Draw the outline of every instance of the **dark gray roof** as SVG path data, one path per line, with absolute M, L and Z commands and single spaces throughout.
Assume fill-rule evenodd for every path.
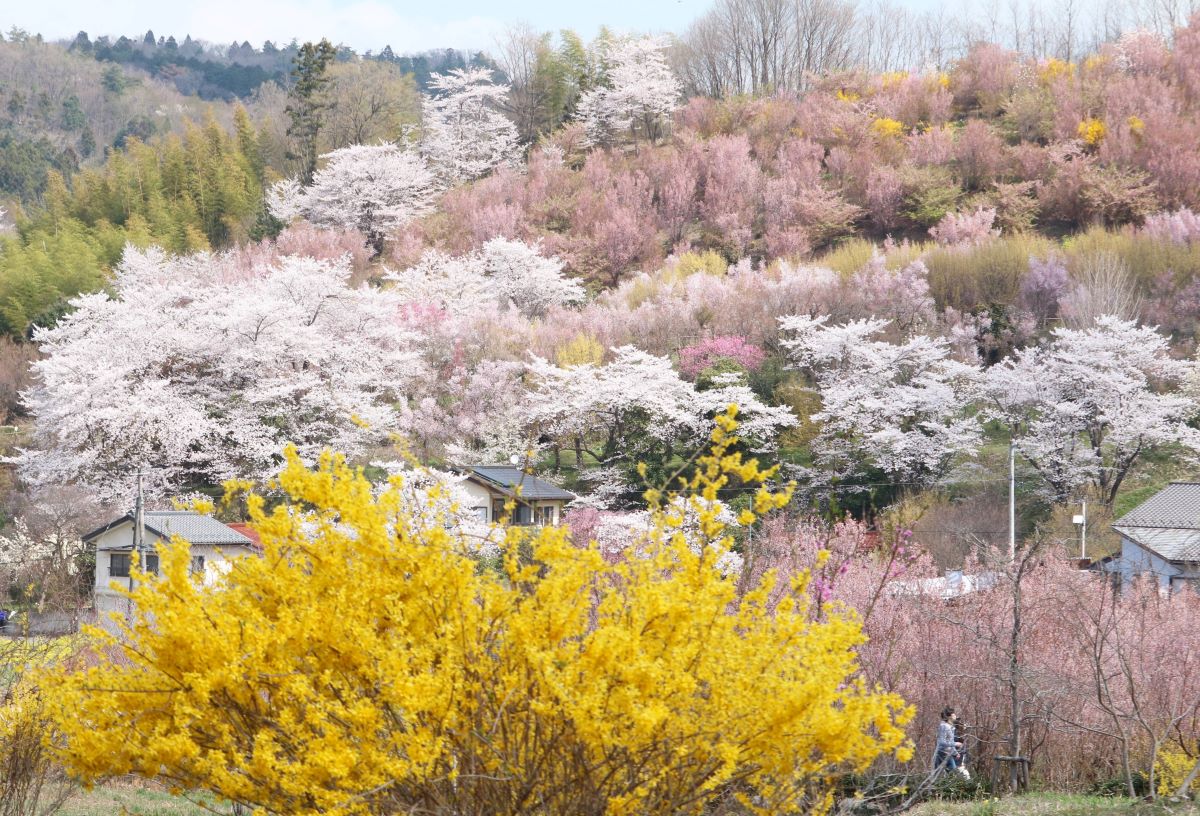
M 251 546 L 251 539 L 213 518 L 191 511 L 145 511 L 144 516 L 146 529 L 161 538 L 168 539 L 175 534 L 193 544 L 208 544 L 230 546 Z M 84 536 L 83 540 L 87 542 L 125 523 L 132 523 L 134 519 L 133 514 L 126 514 Z
M 507 495 L 512 495 L 519 489 L 520 498 L 527 500 L 556 500 L 571 501 L 575 499 L 575 495 L 549 482 L 526 473 L 520 468 L 513 466 L 470 466 L 465 469 L 468 474 L 487 485 L 498 489 Z
M 1112 528 L 1128 539 L 1170 561 L 1200 561 L 1200 483 L 1177 482 L 1170 484 L 1116 521 Z

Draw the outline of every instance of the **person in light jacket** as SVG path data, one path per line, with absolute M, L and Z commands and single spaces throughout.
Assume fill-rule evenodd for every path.
M 953 707 L 948 706 L 942 710 L 938 729 L 935 758 L 935 769 L 957 770 L 958 766 L 957 758 L 962 744 L 957 742 L 954 726 L 957 716 Z

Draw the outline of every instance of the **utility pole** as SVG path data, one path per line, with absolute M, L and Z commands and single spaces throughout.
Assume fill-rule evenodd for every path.
M 1080 540 L 1081 546 L 1080 559 L 1086 559 L 1086 535 L 1087 513 L 1086 497 L 1082 501 L 1082 508 L 1081 513 L 1074 516 L 1073 521 L 1080 526 Z
M 1015 487 L 1015 446 L 1010 438 L 1009 453 L 1009 535 L 1008 553 L 1010 562 L 1015 561 L 1016 539 Z
M 1082 503 L 1082 513 L 1083 519 L 1081 527 L 1081 558 L 1086 557 L 1086 541 L 1087 519 L 1087 514 L 1086 497 Z

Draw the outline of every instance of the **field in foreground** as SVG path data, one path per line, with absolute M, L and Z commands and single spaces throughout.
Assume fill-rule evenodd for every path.
M 1161 816 L 1200 816 L 1200 807 L 1193 803 L 1174 805 L 1145 803 L 1121 797 L 1108 797 L 1041 792 L 1021 796 L 992 800 L 959 802 L 937 801 L 925 803 L 911 811 L 912 816 L 1050 816 Z
M 1035 793 L 1023 796 L 993 800 L 958 802 L 938 801 L 925 803 L 911 811 L 911 816 L 1052 816 L 1200 816 L 1200 807 L 1195 804 L 1167 805 L 1143 803 L 1122 798 L 1050 793 Z M 185 798 L 171 795 L 159 787 L 148 787 L 141 783 L 118 782 L 76 794 L 60 812 L 60 816 L 113 816 L 120 813 L 135 816 L 200 816 L 206 814 L 231 812 L 228 808 L 206 809 Z
M 205 809 L 188 798 L 172 795 L 160 786 L 150 786 L 140 782 L 113 782 L 88 791 L 78 791 L 58 813 L 58 816 L 166 816 L 201 816 L 201 814 L 230 813 L 230 808 Z

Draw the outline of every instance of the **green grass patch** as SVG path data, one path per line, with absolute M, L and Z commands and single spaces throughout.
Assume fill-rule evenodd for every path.
M 1040 816 L 1052 814 L 1056 816 L 1200 816 L 1200 808 L 1193 803 L 1170 805 L 1151 803 L 1120 797 L 1108 797 L 1049 792 L 1040 792 L 1011 797 L 964 802 L 930 801 L 912 810 L 913 816 Z
M 158 786 L 146 783 L 127 781 L 115 781 L 88 791 L 81 791 L 72 796 L 58 813 L 58 816 L 198 816 L 216 813 L 232 814 L 232 808 L 227 805 L 210 805 L 210 809 L 200 806 L 199 801 L 212 802 L 211 798 L 206 799 L 198 795 L 186 797 L 173 795 Z

